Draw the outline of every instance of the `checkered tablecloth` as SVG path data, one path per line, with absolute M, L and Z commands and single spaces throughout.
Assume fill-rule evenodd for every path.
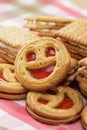
M 48 15 L 60 17 L 81 18 L 87 18 L 87 10 L 80 7 L 72 3 L 68 0 L 0 0 L 0 26 L 10 26 L 14 25 L 19 26 L 23 26 L 25 22 L 24 19 L 25 16 L 34 15 Z M 27 113 L 25 105 L 26 100 L 13 101 L 15 100 L 8 100 L 0 99 L 0 130 L 7 130 L 5 129 L 12 130 L 83 130 L 79 119 L 77 122 L 66 125 L 56 125 L 56 126 L 44 124 L 39 122 L 34 119 Z

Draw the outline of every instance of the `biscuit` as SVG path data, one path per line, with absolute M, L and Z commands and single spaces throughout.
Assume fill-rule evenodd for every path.
M 87 68 L 87 58 L 84 58 L 78 62 L 79 66 L 86 66 Z
M 59 83 L 63 80 L 67 73 L 69 68 L 71 58 L 67 50 L 63 44 L 61 44 L 61 42 L 53 38 L 48 37 L 44 37 L 42 38 L 38 38 L 37 40 L 33 41 L 22 48 L 17 55 L 16 59 L 15 60 L 15 68 L 16 76 L 20 83 L 24 84 L 25 87 L 30 90 L 36 90 L 40 91 L 41 90 L 45 90 L 52 87 L 53 86 Z
M 28 92 L 27 96 L 26 103 L 27 110 L 32 117 L 39 121 L 47 124 L 51 124 L 55 125 L 60 124 L 64 124 L 72 122 L 77 120 L 80 116 L 80 114 L 83 108 L 83 101 L 81 96 L 80 93 L 79 93 L 75 90 L 67 86 L 57 86 L 57 90 L 55 94 L 51 94 L 50 92 L 34 92 L 32 91 Z
M 86 57 L 87 55 L 87 20 L 85 19 L 78 19 L 80 20 L 75 20 L 75 21 L 69 24 L 57 31 L 56 36 L 61 38 L 65 43 L 65 46 L 67 43 L 67 46 L 70 51 L 74 51 L 74 53 L 79 54 L 84 57 Z
M 84 57 L 79 54 L 73 53 L 71 51 L 70 55 L 71 53 L 71 57 L 76 59 L 79 60 L 83 59 Z
M 8 63 L 8 61 L 7 61 L 1 57 L 1 54 L 0 57 L 0 63 Z
M 87 83 L 83 82 L 79 82 L 79 87 L 82 94 L 86 97 L 87 97 Z
M 27 98 L 26 97 L 26 93 L 15 94 L 13 93 L 8 93 L 0 92 L 0 98 L 4 99 L 15 100 L 19 100 Z
M 62 80 L 61 84 L 66 85 L 68 85 L 75 80 L 77 72 L 78 66 L 78 60 L 76 59 L 71 57 L 71 61 L 69 69 L 67 74 L 63 81 Z
M 24 88 L 22 84 L 18 82 L 15 76 L 15 70 L 14 65 L 4 63 L 0 63 L 0 98 L 5 98 L 9 99 L 13 98 L 12 99 L 14 98 L 18 99 L 19 98 L 20 99 L 24 97 L 25 97 L 25 96 L 27 93 L 27 89 Z
M 81 91 L 82 94 L 86 97 L 87 97 L 87 58 L 85 58 L 81 59 L 78 63 L 78 68 L 76 78 L 77 82 L 78 80 L 79 87 Z
M 65 26 L 73 21 L 72 19 L 59 18 L 50 16 L 27 16 L 29 17 L 25 17 L 25 20 L 28 22 L 23 26 L 25 27 L 31 29 L 29 30 L 33 30 L 39 33 L 38 34 L 38 35 L 43 36 L 48 36 L 55 37 L 55 32 L 59 29 Z
M 21 47 L 25 46 L 24 45 L 29 43 L 29 41 L 31 41 L 37 38 L 38 37 L 36 33 L 35 32 L 31 32 L 19 27 L 13 26 L 9 27 L 6 27 L 0 28 L 0 46 L 1 50 L 0 48 L 0 53 L 5 54 L 6 54 L 6 59 L 8 58 L 9 63 L 11 61 L 9 60 L 10 58 L 15 59 L 16 55 Z
M 10 57 L 5 54 L 7 53 L 4 53 L 0 52 L 0 56 L 5 59 L 8 63 L 13 64 L 14 64 L 15 58 Z
M 85 106 L 81 114 L 81 120 L 82 126 L 83 126 L 85 130 L 87 130 L 87 106 Z

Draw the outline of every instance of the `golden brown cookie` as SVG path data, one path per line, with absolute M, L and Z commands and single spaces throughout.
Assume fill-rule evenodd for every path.
M 68 85 L 75 80 L 78 68 L 78 60 L 74 58 L 71 57 L 71 61 L 70 66 L 68 72 L 66 76 L 62 82 L 63 85 Z
M 38 37 L 36 33 L 35 32 L 31 32 L 19 27 L 13 26 L 9 27 L 6 27 L 0 28 L 0 53 L 4 59 L 5 59 L 11 63 L 13 63 L 17 53 L 18 53 L 19 49 L 24 46 L 24 45 L 29 43 L 29 41 L 31 41 L 37 38 Z
M 83 126 L 85 130 L 87 130 L 87 106 L 85 106 L 81 114 L 81 120 L 82 126 Z
M 68 71 L 71 59 L 69 54 L 67 50 L 63 44 L 62 45 L 60 41 L 53 39 L 55 38 L 44 37 L 42 38 L 40 38 L 34 41 L 33 41 L 22 48 L 17 55 L 15 62 L 16 76 L 19 81 L 28 89 L 33 90 L 45 90 L 52 87 L 57 84 L 61 82 L 66 75 Z
M 79 68 L 78 69 L 76 79 L 78 81 L 80 89 L 83 95 L 87 97 L 87 58 L 82 58 L 84 59 L 81 59 L 78 63 Z
M 26 106 L 27 104 L 27 110 L 32 117 L 39 121 L 47 124 L 51 124 L 55 125 L 63 123 L 61 124 L 63 124 L 72 122 L 76 120 L 80 117 L 80 114 L 83 108 L 83 101 L 81 96 L 80 93 L 79 93 L 75 90 L 67 86 L 58 86 L 56 93 L 50 93 L 50 91 L 48 92 L 36 92 L 30 91 L 27 95 Z
M 1 57 L 1 54 L 0 57 L 0 63 L 8 63 L 8 61 L 7 61 Z
M 37 32 L 39 36 L 48 36 L 55 37 L 55 32 L 59 29 L 65 26 L 73 21 L 75 21 L 71 19 L 61 18 L 50 16 L 27 16 L 29 17 L 25 17 L 25 19 L 27 22 L 24 26 L 24 27 L 29 28 L 29 29 Z
M 73 53 L 79 54 L 84 57 L 86 57 L 87 55 L 87 20 L 85 19 L 78 19 L 80 20 L 76 20 L 73 22 L 64 27 L 59 30 L 58 31 L 56 35 L 57 36 L 61 38 L 65 43 L 65 44 L 70 52 L 75 52 Z
M 13 99 L 18 99 L 25 98 L 25 97 L 27 93 L 27 89 L 24 88 L 21 83 L 18 82 L 15 76 L 15 69 L 13 65 L 9 64 L 2 63 L 1 65 L 0 63 L 0 98 Z

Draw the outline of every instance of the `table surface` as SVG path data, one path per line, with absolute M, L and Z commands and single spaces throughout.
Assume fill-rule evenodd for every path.
M 87 18 L 87 13 L 86 0 L 84 0 L 85 3 L 83 4 L 83 0 L 61 0 L 0 0 L 0 26 L 11 26 L 13 25 L 22 27 L 24 24 L 25 23 L 24 18 L 25 16 L 34 15 L 47 15 L 59 17 L 72 18 Z M 83 130 L 83 129 L 79 120 L 74 123 L 73 123 L 66 125 L 58 125 L 54 126 L 45 124 L 39 122 L 34 119 L 27 113 L 25 104 L 26 100 L 17 100 L 19 101 L 12 100 L 8 100 L 0 99 L 0 130 L 4 130 L 8 129 L 9 130 L 75 130 Z

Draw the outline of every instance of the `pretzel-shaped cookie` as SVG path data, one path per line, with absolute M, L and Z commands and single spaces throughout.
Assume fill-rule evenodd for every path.
M 1 92 L 12 93 L 17 93 L 15 94 L 20 93 L 25 93 L 28 91 L 20 84 L 22 83 L 19 83 L 15 77 L 15 70 L 14 65 L 8 64 L 3 64 L 5 63 L 1 64 L 0 65 L 0 90 Z
M 67 123 L 74 121 L 79 118 L 81 112 L 83 107 L 83 101 L 81 96 L 80 93 L 79 93 L 75 90 L 67 86 L 63 87 L 62 86 L 58 86 L 56 94 L 45 93 L 41 92 L 43 93 L 37 92 L 29 92 L 27 95 L 27 109 L 30 114 L 36 119 L 38 120 L 46 123 L 46 120 L 48 124 L 52 124 Z M 65 99 L 65 104 L 64 102 Z
M 53 86 L 61 82 L 67 73 L 69 68 L 70 63 L 70 59 L 71 59 L 69 54 L 67 50 L 63 44 L 59 41 L 54 39 L 55 38 L 44 37 L 43 38 L 39 38 L 36 40 L 28 44 L 21 49 L 18 54 L 15 61 L 16 75 L 17 79 L 27 88 L 31 90 L 45 90 L 52 87 Z

